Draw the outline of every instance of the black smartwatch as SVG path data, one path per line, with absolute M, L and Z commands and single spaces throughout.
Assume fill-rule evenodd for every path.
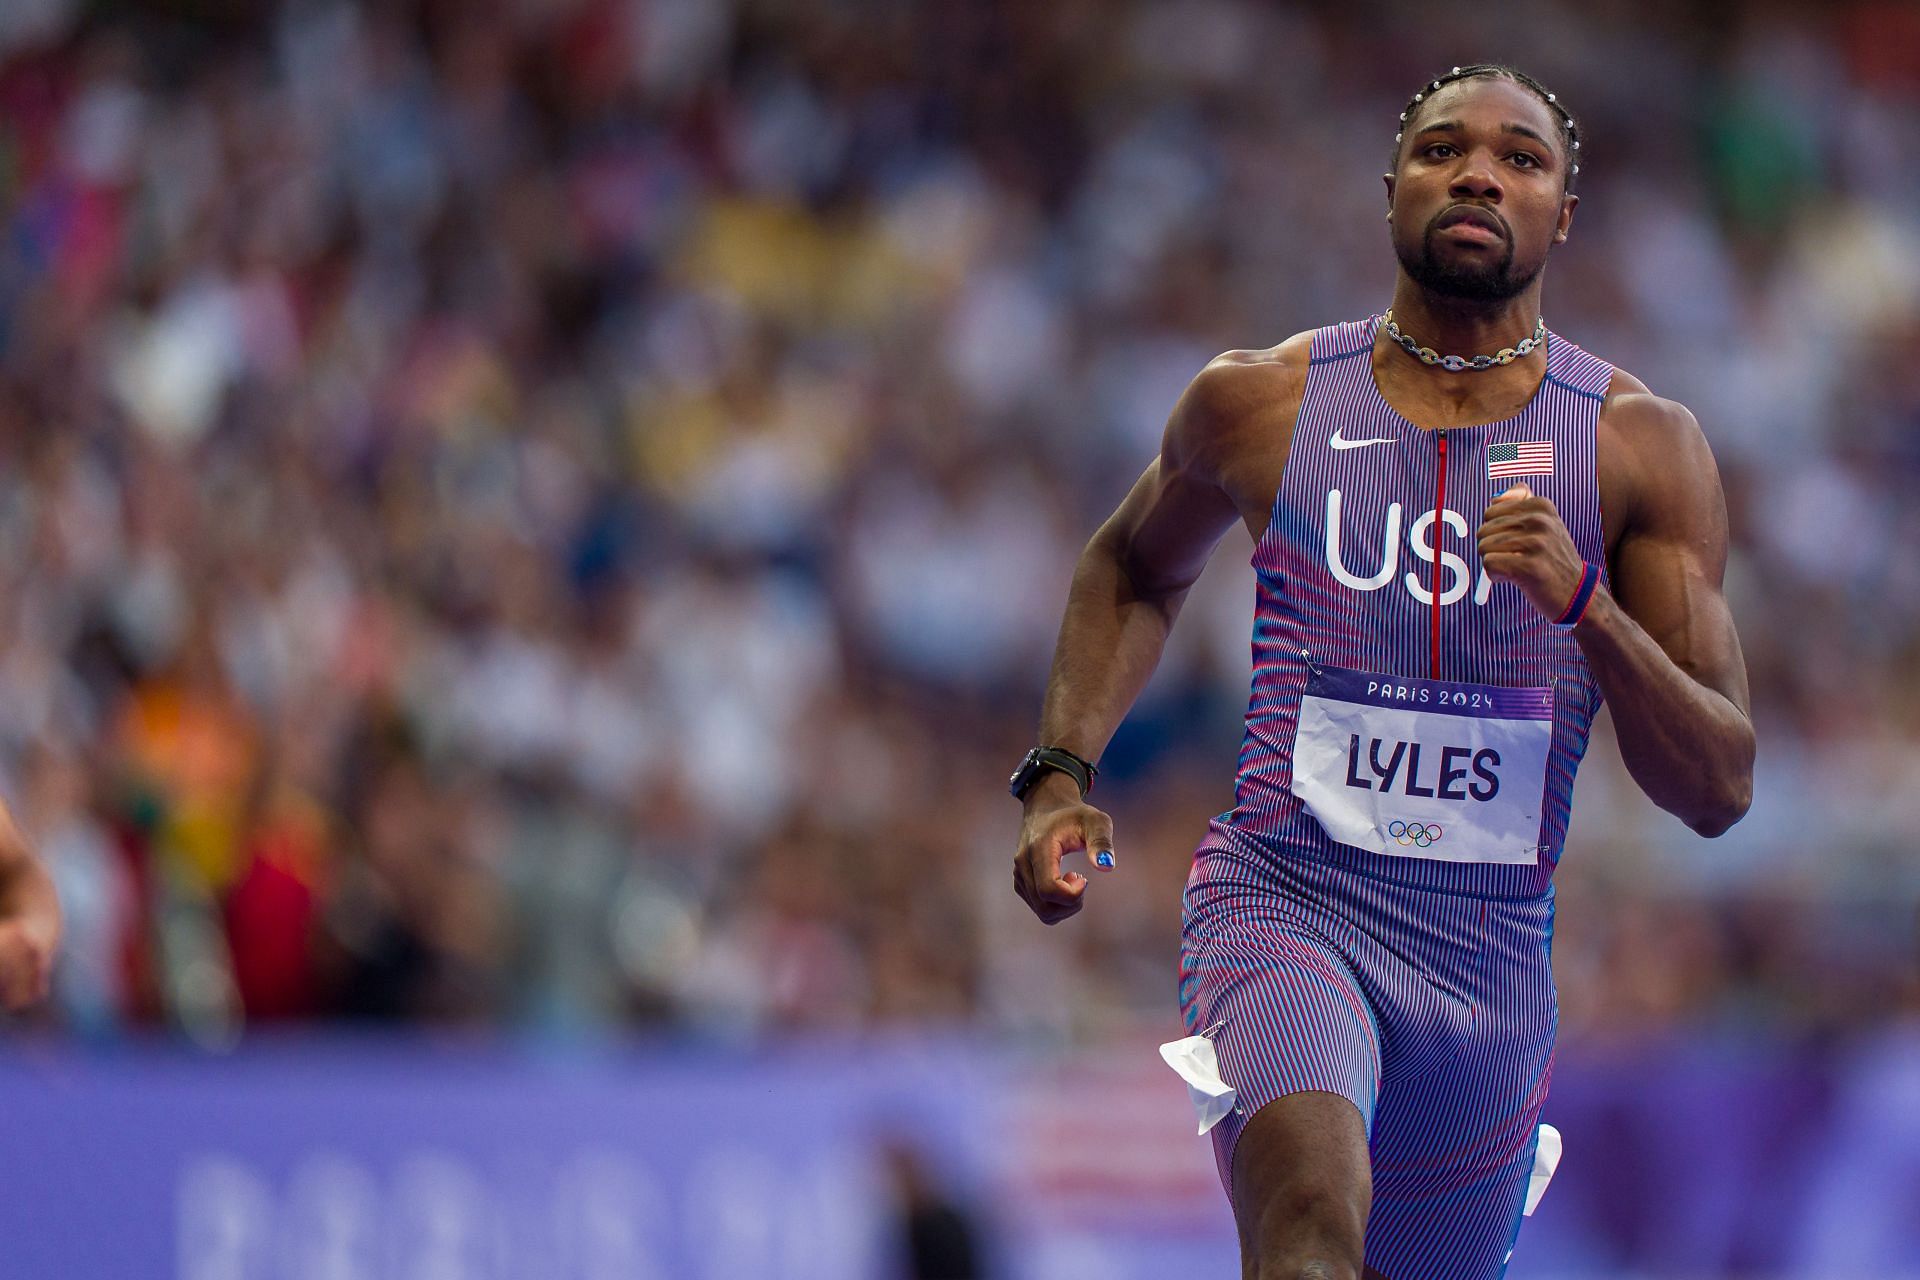
M 1035 747 L 1028 752 L 1010 779 L 1009 790 L 1015 798 L 1023 801 L 1030 790 L 1047 771 L 1056 771 L 1072 776 L 1083 798 L 1090 790 L 1098 770 L 1093 764 L 1062 748 L 1054 747 Z

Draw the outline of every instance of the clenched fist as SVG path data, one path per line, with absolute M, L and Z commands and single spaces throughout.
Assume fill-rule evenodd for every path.
M 1063 858 L 1069 853 L 1085 851 L 1096 868 L 1110 872 L 1114 867 L 1112 818 L 1082 801 L 1072 780 L 1062 774 L 1053 774 L 1039 782 L 1028 794 L 1014 866 L 1014 884 L 1017 893 L 1044 923 L 1052 925 L 1077 913 L 1083 906 L 1089 878 L 1077 871 L 1061 872 Z
M 1548 620 L 1556 619 L 1565 611 L 1582 584 L 1586 566 L 1553 502 L 1516 482 L 1489 504 L 1476 536 L 1483 566 L 1491 578 L 1516 584 Z

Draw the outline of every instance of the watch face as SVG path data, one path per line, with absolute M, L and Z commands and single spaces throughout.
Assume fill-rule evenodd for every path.
M 1016 797 L 1020 797 L 1025 785 L 1037 772 L 1038 750 L 1033 749 L 1025 756 L 1009 779 L 1009 788 Z

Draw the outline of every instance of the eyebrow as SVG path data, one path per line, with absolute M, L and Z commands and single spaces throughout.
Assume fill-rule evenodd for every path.
M 1504 122 L 1501 127 L 1501 132 L 1526 137 L 1539 143 L 1551 152 L 1555 150 L 1554 144 L 1539 132 L 1525 125 L 1514 122 Z M 1422 127 L 1416 131 L 1416 137 L 1436 132 L 1451 132 L 1460 130 L 1464 127 L 1459 120 L 1442 120 Z

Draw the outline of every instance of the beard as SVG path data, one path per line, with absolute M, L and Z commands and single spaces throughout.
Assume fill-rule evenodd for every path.
M 1515 272 L 1513 236 L 1507 227 L 1503 253 L 1496 259 L 1464 254 L 1447 254 L 1436 247 L 1437 223 L 1448 211 L 1443 209 L 1426 225 L 1417 248 L 1395 240 L 1396 255 L 1410 278 L 1429 292 L 1439 296 L 1475 302 L 1503 302 L 1521 293 L 1532 283 L 1544 265 L 1543 261 Z

